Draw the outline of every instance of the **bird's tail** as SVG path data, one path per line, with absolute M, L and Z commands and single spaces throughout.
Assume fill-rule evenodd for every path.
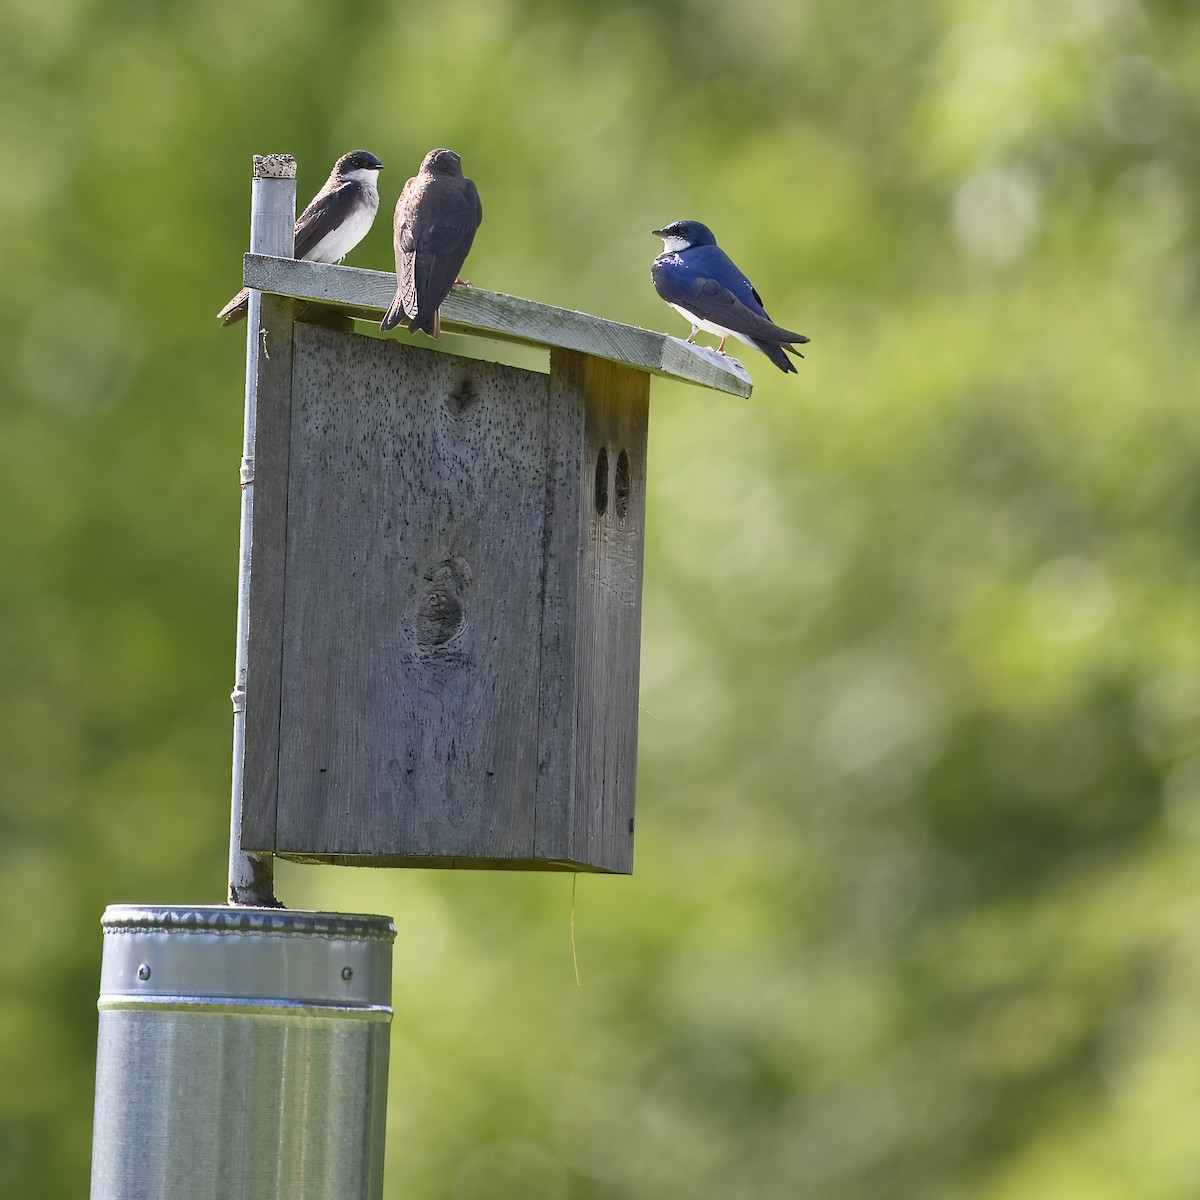
M 243 288 L 236 296 L 231 299 L 217 315 L 223 326 L 228 326 L 245 319 L 248 313 L 249 289 Z
M 785 373 L 797 373 L 797 369 L 784 351 L 784 347 L 780 343 L 754 339 L 751 343 L 764 354 L 776 366 Z M 798 355 L 798 352 L 788 347 L 790 352 Z
M 410 332 L 422 331 L 435 339 L 440 338 L 440 308 L 434 310 L 432 316 L 413 316 L 408 323 Z
M 397 291 L 391 305 L 385 314 L 381 322 L 381 329 L 387 331 L 396 327 L 405 317 L 405 311 L 400 290 Z

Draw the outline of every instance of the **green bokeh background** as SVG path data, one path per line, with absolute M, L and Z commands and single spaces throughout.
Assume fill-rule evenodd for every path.
M 112 901 L 217 903 L 224 895 L 244 339 L 212 319 L 239 282 L 253 152 L 293 152 L 304 202 L 342 151 L 363 145 L 383 158 L 384 213 L 429 147 L 453 145 L 480 186 L 487 213 L 467 273 L 479 285 L 683 335 L 649 285 L 650 229 L 679 216 L 703 219 L 754 280 L 774 317 L 814 339 L 797 377 L 747 357 L 757 388 L 748 402 L 655 381 L 652 401 L 636 876 L 579 880 L 573 913 L 582 986 L 573 973 L 569 878 L 281 867 L 280 892 L 289 905 L 390 913 L 398 924 L 387 1175 L 389 1197 L 922 1200 L 1192 1200 L 1200 1191 L 1200 206 L 1200 15 L 1180 0 L 772 0 L 586 4 L 555 0 L 336 5 L 303 0 L 0 0 L 0 1195 L 74 1199 L 88 1188 L 101 910 Z M 390 268 L 390 219 L 383 217 L 349 262 Z

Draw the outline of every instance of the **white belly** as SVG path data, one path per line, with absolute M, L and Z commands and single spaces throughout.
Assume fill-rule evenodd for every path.
M 692 326 L 711 333 L 719 337 L 733 336 L 751 347 L 756 348 L 750 338 L 745 335 L 698 317 L 676 304 L 669 305 L 681 314 Z
M 339 263 L 362 240 L 371 227 L 378 208 L 378 194 L 373 192 L 374 205 L 361 207 L 356 214 L 318 242 L 306 256 L 308 261 L 323 263 Z

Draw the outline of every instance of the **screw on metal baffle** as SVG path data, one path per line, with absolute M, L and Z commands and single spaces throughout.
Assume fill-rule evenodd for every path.
M 139 980 L 144 981 L 148 980 L 151 976 L 151 968 L 146 963 L 141 963 L 137 968 L 137 972 L 136 973 Z
M 344 981 L 350 981 L 353 976 L 353 969 L 349 966 L 342 967 L 341 976 Z

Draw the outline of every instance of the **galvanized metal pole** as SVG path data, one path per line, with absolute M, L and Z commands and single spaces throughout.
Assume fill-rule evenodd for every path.
M 394 926 L 388 917 L 239 907 L 112 905 L 104 913 L 91 1200 L 378 1200 L 382 1197 Z
M 254 456 L 259 356 L 263 351 L 260 318 L 261 293 L 250 290 L 247 325 L 244 437 L 241 476 L 242 483 L 240 550 L 236 635 L 232 785 L 228 899 L 230 904 L 278 907 L 273 888 L 273 861 L 271 856 L 245 852 L 241 845 L 241 826 L 243 805 L 249 601 L 251 571 L 251 538 L 254 503 Z M 296 204 L 295 160 L 288 154 L 254 157 L 250 250 L 254 253 L 290 258 L 294 253 L 294 231 Z

